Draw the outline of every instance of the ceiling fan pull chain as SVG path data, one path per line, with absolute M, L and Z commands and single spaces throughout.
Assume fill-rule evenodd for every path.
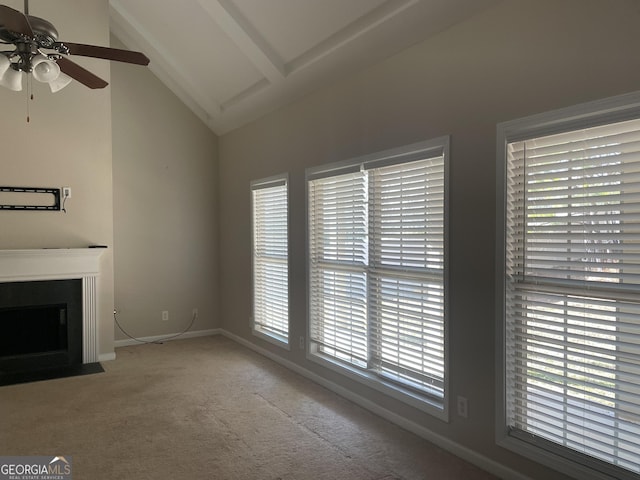
M 30 77 L 28 77 L 27 80 L 27 103 L 26 107 L 27 111 L 27 123 L 30 123 L 30 101 L 32 101 L 34 97 L 33 95 L 32 86 L 32 82 Z

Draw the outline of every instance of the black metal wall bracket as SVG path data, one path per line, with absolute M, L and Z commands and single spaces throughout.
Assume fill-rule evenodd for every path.
M 57 211 L 61 210 L 61 193 L 59 188 L 16 187 L 0 186 L 0 210 L 18 210 L 41 211 Z M 31 194 L 41 194 L 33 197 L 33 201 L 30 200 Z M 50 198 L 51 202 L 46 201 Z

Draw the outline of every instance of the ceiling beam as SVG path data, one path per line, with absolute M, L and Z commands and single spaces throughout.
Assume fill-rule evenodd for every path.
M 417 4 L 419 0 L 388 0 L 365 14 L 312 47 L 287 63 L 285 67 L 289 74 L 294 73 L 318 61 L 332 53 L 387 21 L 400 14 L 407 9 Z
M 200 5 L 231 39 L 258 70 L 272 83 L 281 82 L 286 76 L 286 71 L 283 62 L 268 43 L 242 14 L 230 0 L 197 0 Z

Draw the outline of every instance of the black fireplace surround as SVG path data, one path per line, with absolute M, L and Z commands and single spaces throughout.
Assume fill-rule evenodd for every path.
M 0 283 L 0 379 L 25 374 L 82 365 L 82 314 L 82 280 L 78 279 L 58 280 Z

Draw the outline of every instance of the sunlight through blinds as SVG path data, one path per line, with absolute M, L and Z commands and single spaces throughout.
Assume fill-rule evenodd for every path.
M 309 291 L 311 319 L 310 328 L 311 339 L 317 344 L 321 352 L 360 367 L 366 367 L 368 359 L 368 335 L 366 299 L 367 295 L 367 280 L 365 267 L 368 261 L 367 226 L 368 209 L 367 200 L 367 179 L 363 171 L 321 178 L 311 181 L 309 185 L 309 245 L 311 266 Z
M 507 420 L 512 434 L 540 444 L 561 445 L 581 454 L 635 473 L 640 473 L 640 279 L 640 120 L 632 120 L 509 143 L 507 153 L 506 311 L 507 397 Z
M 429 396 L 441 402 L 444 398 L 445 370 L 445 300 L 444 282 L 445 246 L 445 162 L 442 148 L 433 148 L 426 152 L 368 161 L 360 165 L 360 171 L 327 173 L 309 181 L 310 325 L 311 340 L 320 353 L 359 368 L 380 379 Z
M 289 318 L 288 259 L 288 197 L 286 180 L 282 179 L 278 181 L 252 185 L 253 216 L 254 322 L 254 329 L 265 334 L 274 336 L 288 343 Z
M 370 169 L 370 228 L 371 270 L 370 279 L 371 337 L 376 353 L 371 364 L 379 374 L 442 395 L 444 387 L 444 157 L 438 156 L 430 159 Z

